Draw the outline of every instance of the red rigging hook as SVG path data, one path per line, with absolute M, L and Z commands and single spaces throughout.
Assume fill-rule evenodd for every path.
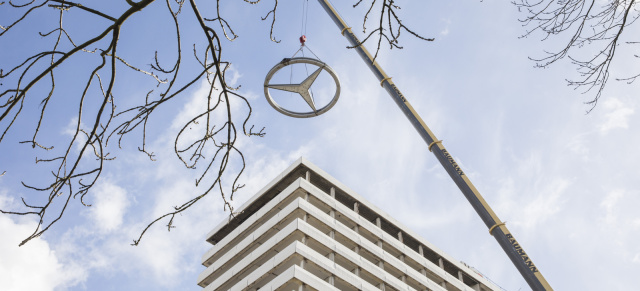
M 299 40 L 302 46 L 303 45 L 304 45 L 306 41 L 306 37 L 307 36 L 303 35 L 299 38 Z

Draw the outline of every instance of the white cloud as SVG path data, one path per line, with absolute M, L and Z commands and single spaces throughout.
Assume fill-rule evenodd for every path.
M 442 19 L 441 22 L 443 22 L 445 27 L 440 31 L 440 35 L 445 36 L 446 36 L 450 33 L 450 29 L 449 28 L 452 22 L 452 20 L 450 19 Z
M 68 139 L 67 144 L 76 133 L 76 130 L 78 126 L 78 116 L 71 118 L 65 128 L 63 129 L 62 134 L 66 135 Z M 84 144 L 87 140 L 87 135 L 83 134 L 82 132 L 78 132 L 78 134 L 74 143 L 75 145 L 75 150 L 79 152 L 83 148 Z M 84 154 L 85 156 L 94 154 L 89 147 Z M 82 129 L 87 129 L 85 122 L 81 122 L 79 126 L 81 130 Z
M 633 107 L 629 107 L 629 103 L 627 102 L 624 103 L 618 99 L 611 97 L 604 101 L 602 105 L 603 109 L 609 112 L 605 114 L 605 118 L 600 126 L 601 133 L 605 133 L 613 129 L 620 128 L 628 128 L 629 124 L 629 118 L 635 113 L 635 109 Z
M 19 243 L 33 232 L 36 226 L 35 221 L 22 218 L 15 221 L 6 215 L 0 215 L 0 232 L 3 236 L 0 240 L 0 290 L 9 291 L 44 291 L 71 286 L 86 279 L 87 274 L 84 270 L 63 264 L 57 254 L 43 238 L 35 238 L 22 247 L 18 247 Z M 0 195 L 0 207 L 4 208 L 10 201 L 5 197 Z
M 242 78 L 242 74 L 237 70 L 235 68 L 233 65 L 229 65 L 231 66 L 225 71 L 226 79 L 228 86 L 233 87 L 239 86 L 238 85 L 238 81 Z
M 577 155 L 582 159 L 586 161 L 590 159 L 590 152 L 591 154 L 590 147 L 586 141 L 590 139 L 589 138 L 588 134 L 584 133 L 582 134 L 578 134 L 574 136 L 567 142 L 566 147 L 568 150 Z
M 601 207 L 605 209 L 604 223 L 609 224 L 615 224 L 617 219 L 616 213 L 615 209 L 617 205 L 619 200 L 623 198 L 625 193 L 619 189 L 615 189 L 608 193 L 603 199 L 600 204 Z
M 524 218 L 522 222 L 524 226 L 528 228 L 535 227 L 548 220 L 553 220 L 553 218 L 563 207 L 567 199 L 562 196 L 566 196 L 566 190 L 570 184 L 568 180 L 559 179 L 554 179 L 543 187 L 539 189 L 540 191 L 533 201 L 524 206 L 524 212 L 520 217 Z
M 120 227 L 123 222 L 123 218 L 130 203 L 127 195 L 127 191 L 105 179 L 104 179 L 92 189 L 92 195 L 96 200 L 92 203 L 91 212 L 91 216 L 100 230 L 105 231 L 112 231 Z

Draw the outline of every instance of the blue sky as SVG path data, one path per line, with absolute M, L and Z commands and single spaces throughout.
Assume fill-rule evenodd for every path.
M 613 66 L 611 80 L 597 108 L 587 115 L 589 95 L 566 86 L 565 79 L 577 76 L 569 62 L 561 62 L 547 69 L 535 69 L 530 59 L 562 45 L 554 40 L 541 42 L 539 35 L 518 39 L 526 31 L 516 19 L 522 17 L 512 5 L 496 1 L 471 1 L 463 5 L 423 1 L 400 3 L 404 23 L 426 37 L 436 37 L 436 42 L 423 42 L 404 35 L 400 42 L 406 49 L 384 50 L 378 61 L 498 214 L 508 226 L 555 290 L 630 290 L 637 285 L 635 277 L 640 271 L 640 206 L 639 134 L 637 83 L 629 85 L 612 79 L 637 73 L 637 59 L 621 54 Z M 251 101 L 254 113 L 251 122 L 268 132 L 264 138 L 242 138 L 239 143 L 248 163 L 241 182 L 247 184 L 233 202 L 237 207 L 302 155 L 446 252 L 477 269 L 506 290 L 530 290 L 466 200 L 354 50 L 345 49 L 347 42 L 316 1 L 309 1 L 308 46 L 341 77 L 342 97 L 331 111 L 314 119 L 294 119 L 275 112 L 261 93 L 266 72 L 283 58 L 291 56 L 299 47 L 302 1 L 280 1 L 274 34 L 282 43 L 270 43 L 268 23 L 259 20 L 268 10 L 268 2 L 255 6 L 231 3 L 222 6 L 239 39 L 224 43 L 224 57 L 233 63 L 231 78 Z M 161 224 L 151 229 L 137 248 L 129 245 L 149 221 L 201 191 L 194 184 L 197 173 L 185 169 L 173 152 L 173 138 L 186 120 L 202 106 L 206 88 L 199 84 L 159 117 L 146 145 L 159 156 L 155 163 L 137 151 L 133 139 L 121 150 L 111 150 L 118 158 L 108 164 L 100 182 L 87 199 L 94 205 L 87 209 L 74 200 L 68 215 L 45 235 L 19 248 L 18 244 L 34 229 L 34 218 L 0 215 L 0 290 L 199 290 L 195 279 L 203 269 L 199 258 L 209 247 L 204 240 L 206 233 L 227 216 L 218 197 L 214 193 L 175 220 L 176 228 L 169 232 Z M 0 208 L 19 206 L 21 196 L 32 195 L 18 184 L 25 173 L 36 173 L 29 181 L 44 179 L 33 167 L 33 154 L 28 146 L 5 142 L 1 145 L 0 170 L 8 173 L 0 179 Z M 133 47 L 125 52 L 143 66 L 153 59 L 139 43 L 152 41 L 164 46 L 162 39 L 149 34 L 151 14 L 130 21 L 146 26 L 122 36 L 121 43 Z M 354 28 L 360 27 L 365 7 L 351 9 L 352 0 L 334 4 Z M 59 114 L 46 133 L 54 144 L 56 136 L 64 136 L 74 116 Z M 142 99 L 145 93 L 123 78 L 119 95 Z M 12 62 L 9 54 L 1 53 L 0 65 Z M 7 9 L 0 5 L 0 20 Z M 360 28 L 353 31 L 362 37 Z

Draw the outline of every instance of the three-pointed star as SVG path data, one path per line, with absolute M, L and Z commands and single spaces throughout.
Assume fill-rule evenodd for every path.
M 301 96 L 312 109 L 315 112 L 317 112 L 313 98 L 310 91 L 310 88 L 313 83 L 322 70 L 324 68 L 320 67 L 305 79 L 302 83 L 298 84 L 270 84 L 266 86 L 269 88 L 292 92 L 300 94 Z

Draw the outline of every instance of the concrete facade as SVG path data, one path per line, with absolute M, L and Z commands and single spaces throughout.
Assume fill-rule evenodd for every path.
M 453 259 L 308 161 L 301 158 L 240 207 L 235 217 L 224 221 L 207 235 L 207 241 L 214 245 L 203 257 L 202 262 L 206 269 L 198 276 L 198 284 L 206 290 L 288 290 L 304 291 L 313 290 L 459 290 L 480 291 L 499 290 L 499 288 L 465 265 Z

